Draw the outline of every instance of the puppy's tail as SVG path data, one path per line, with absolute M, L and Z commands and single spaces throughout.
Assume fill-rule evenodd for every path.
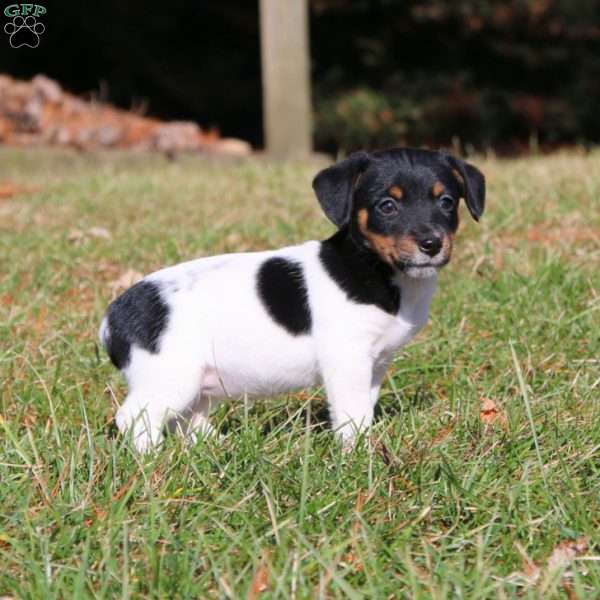
M 102 346 L 108 351 L 108 347 L 110 342 L 110 330 L 107 316 L 105 315 L 102 320 L 99 330 L 98 334 L 99 340 Z

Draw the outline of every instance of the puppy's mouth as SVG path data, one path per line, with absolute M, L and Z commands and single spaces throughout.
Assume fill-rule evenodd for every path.
M 395 267 L 402 271 L 406 271 L 410 269 L 434 269 L 438 270 L 442 268 L 447 265 L 450 261 L 450 255 L 445 255 L 439 260 L 432 260 L 425 262 L 415 262 L 411 260 L 399 260 L 395 261 Z
M 398 271 L 411 278 L 416 279 L 426 279 L 436 276 L 439 270 L 445 266 L 450 260 L 450 255 L 444 255 L 437 260 L 419 261 L 396 261 L 395 265 Z M 439 257 L 434 257 L 435 259 Z

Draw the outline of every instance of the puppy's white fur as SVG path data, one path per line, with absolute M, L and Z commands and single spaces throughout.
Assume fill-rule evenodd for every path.
M 116 423 L 121 431 L 132 429 L 133 440 L 138 449 L 144 451 L 161 441 L 163 425 L 173 419 L 187 419 L 191 430 L 209 430 L 208 415 L 211 407 L 224 398 L 240 399 L 246 396 L 267 396 L 314 385 L 325 384 L 333 426 L 345 442 L 351 441 L 358 431 L 371 423 L 382 380 L 394 352 L 411 340 L 427 321 L 430 302 L 436 286 L 436 270 L 431 268 L 409 276 L 398 271 L 394 281 L 402 289 L 399 313 L 391 315 L 372 305 L 353 303 L 325 270 L 319 258 L 320 242 L 310 241 L 300 245 L 267 252 L 235 254 L 204 258 L 170 267 L 149 275 L 147 281 L 157 283 L 163 300 L 170 309 L 166 330 L 160 336 L 158 353 L 153 353 L 132 345 L 129 363 L 123 370 L 129 385 L 129 396 L 117 412 Z M 272 319 L 257 293 L 257 272 L 262 263 L 272 257 L 291 259 L 302 266 L 312 320 L 311 333 L 294 336 Z M 100 329 L 100 338 L 104 343 L 109 333 L 105 318 Z

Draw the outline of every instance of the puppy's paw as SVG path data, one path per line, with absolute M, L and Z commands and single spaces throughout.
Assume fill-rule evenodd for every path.
M 142 453 L 146 453 L 154 449 L 162 440 L 162 433 L 160 424 L 154 423 L 147 411 L 132 410 L 132 407 L 126 402 L 117 412 L 115 418 L 115 422 L 120 432 L 129 438 L 138 452 Z

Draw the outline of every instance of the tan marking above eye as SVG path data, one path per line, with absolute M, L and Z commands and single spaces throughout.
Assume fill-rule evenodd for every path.
M 401 187 L 397 185 L 393 185 L 388 191 L 389 195 L 391 196 L 397 200 L 401 200 L 403 196 L 403 191 Z
M 440 181 L 436 181 L 438 182 L 435 182 L 432 188 L 432 193 L 434 197 L 437 197 L 441 196 L 445 189 L 445 187 Z

